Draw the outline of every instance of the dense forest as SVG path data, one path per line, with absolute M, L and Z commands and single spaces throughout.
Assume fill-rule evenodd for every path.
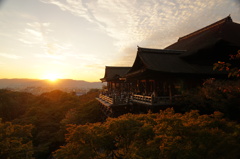
M 35 96 L 31 94 L 22 92 L 14 92 L 6 90 L 0 90 L 0 116 L 1 120 L 0 131 L 0 159 L 9 158 L 48 158 L 52 152 L 65 143 L 64 135 L 66 132 L 66 128 L 68 124 L 82 124 L 99 122 L 103 120 L 101 112 L 97 102 L 95 99 L 98 93 L 96 90 L 91 90 L 86 94 L 79 97 L 71 93 L 66 93 L 58 90 L 46 93 L 39 96 Z
M 5 90 L 0 90 L 0 159 L 16 159 L 29 158 L 44 159 L 50 158 L 63 159 L 146 159 L 192 158 L 240 158 L 240 127 L 239 123 L 240 119 L 240 81 L 216 81 L 210 78 L 202 86 L 190 92 L 186 92 L 178 103 L 178 109 L 169 108 L 158 113 L 136 114 L 125 114 L 116 118 L 106 118 L 101 111 L 99 106 L 95 98 L 98 94 L 98 90 L 90 90 L 86 95 L 78 96 L 72 93 L 68 93 L 57 90 L 36 96 L 28 93 Z

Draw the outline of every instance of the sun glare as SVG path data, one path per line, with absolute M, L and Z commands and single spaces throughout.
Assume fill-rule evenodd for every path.
M 49 74 L 45 75 L 43 79 L 46 79 L 52 82 L 56 82 L 60 77 L 56 74 Z

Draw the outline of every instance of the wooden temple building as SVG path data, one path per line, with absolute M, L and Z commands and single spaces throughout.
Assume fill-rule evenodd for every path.
M 179 38 L 177 42 L 163 49 L 142 48 L 138 47 L 137 55 L 132 67 L 111 67 L 107 66 L 105 70 L 105 76 L 100 80 L 103 82 L 107 82 L 107 89 L 101 93 L 97 99 L 98 100 L 108 116 L 114 116 L 115 113 L 121 110 L 132 111 L 142 110 L 143 107 L 145 110 L 162 109 L 174 105 L 183 92 L 201 85 L 203 81 L 209 78 L 227 78 L 227 72 L 213 71 L 213 64 L 219 61 L 229 61 L 229 55 L 237 53 L 240 48 L 240 24 L 233 22 L 230 16 L 223 19 L 201 29 L 187 35 Z

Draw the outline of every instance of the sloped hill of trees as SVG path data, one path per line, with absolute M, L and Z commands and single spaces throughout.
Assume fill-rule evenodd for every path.
M 32 155 L 36 158 L 46 158 L 50 155 L 52 151 L 56 150 L 60 145 L 64 144 L 64 140 L 65 128 L 67 123 L 79 123 L 84 124 L 92 122 L 97 122 L 101 121 L 102 114 L 95 98 L 99 92 L 93 91 L 85 95 L 79 97 L 73 94 L 60 91 L 57 90 L 50 92 L 37 96 L 22 92 L 14 92 L 6 90 L 0 90 L 0 118 L 2 118 L 4 122 L 2 123 L 10 122 L 14 125 L 21 125 L 23 126 L 28 125 L 32 126 L 32 139 L 34 155 Z M 74 114 L 71 112 L 77 112 Z
M 67 144 L 63 146 L 54 153 L 55 158 L 66 158 L 77 159 L 81 158 L 88 159 L 101 159 L 105 158 L 114 159 L 166 159 L 177 158 L 181 159 L 224 158 L 240 158 L 239 148 L 240 150 L 240 128 L 238 124 L 222 119 L 222 113 L 216 112 L 211 115 L 199 115 L 198 111 L 193 111 L 183 114 L 174 113 L 173 109 L 168 109 L 157 114 L 146 114 L 136 115 L 128 114 L 115 118 L 109 118 L 105 123 L 97 123 L 82 125 L 69 125 L 66 137 Z

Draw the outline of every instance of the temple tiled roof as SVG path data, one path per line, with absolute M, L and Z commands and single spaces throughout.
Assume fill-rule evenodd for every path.
M 134 76 L 137 74 L 142 74 L 145 72 L 150 71 L 162 73 L 173 74 L 211 74 L 213 73 L 212 66 L 208 66 L 196 65 L 191 64 L 182 59 L 181 56 L 182 54 L 186 53 L 186 51 L 176 50 L 152 49 L 142 48 L 138 48 L 137 56 L 134 63 L 132 67 L 126 75 L 126 77 L 129 77 Z
M 106 66 L 105 71 L 105 73 L 104 78 L 99 79 L 103 82 L 114 80 L 117 80 L 128 72 L 131 67 L 120 67 L 110 66 Z
M 233 45 L 240 46 L 240 24 L 234 23 L 231 18 L 230 16 L 229 16 L 225 18 L 212 24 L 194 32 L 182 37 L 180 37 L 178 41 L 167 47 L 164 49 L 179 50 L 184 50 L 188 51 L 182 56 L 188 57 L 186 56 L 193 56 L 200 50 L 202 50 L 208 48 L 212 48 L 219 44 L 220 43 L 224 42 L 226 45 L 226 43 L 230 43 Z

